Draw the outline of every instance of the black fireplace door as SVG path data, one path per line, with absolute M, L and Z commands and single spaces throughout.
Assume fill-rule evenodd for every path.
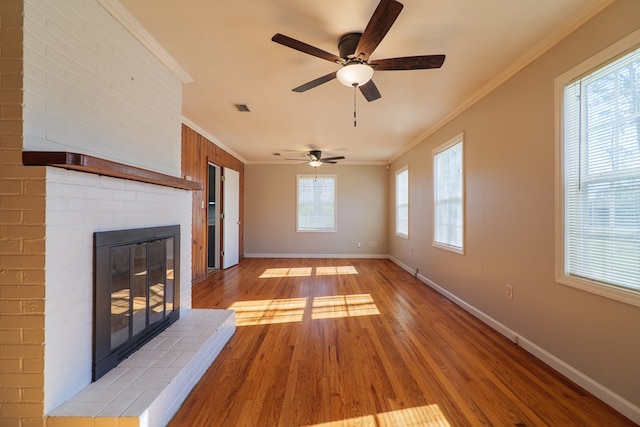
M 94 286 L 94 349 L 93 380 L 95 381 L 172 323 L 179 317 L 178 303 L 179 289 L 178 270 L 179 264 L 179 226 L 151 228 L 95 233 L 94 238 L 95 245 L 94 256 L 95 269 Z

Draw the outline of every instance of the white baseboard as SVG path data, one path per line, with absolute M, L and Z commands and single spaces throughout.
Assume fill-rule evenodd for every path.
M 586 390 L 634 422 L 640 424 L 640 408 L 578 370 L 521 335 L 466 302 L 440 286 L 422 274 L 416 274 L 416 271 L 393 257 L 389 256 L 390 260 L 421 281 L 477 318 L 498 332 L 503 335 L 546 364 Z
M 390 257 L 385 254 L 311 254 L 289 253 L 245 253 L 244 256 L 246 258 L 364 258 L 387 259 Z

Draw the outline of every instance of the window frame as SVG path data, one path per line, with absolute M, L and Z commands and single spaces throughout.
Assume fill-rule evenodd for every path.
M 433 180 L 433 247 L 442 249 L 456 253 L 461 255 L 465 254 L 466 215 L 466 195 L 464 149 L 464 131 L 432 150 Z M 462 153 L 461 154 L 460 174 L 461 184 L 460 207 L 462 212 L 461 225 L 460 247 L 448 243 L 442 242 L 436 240 L 436 231 L 438 227 L 438 218 L 437 210 L 439 205 L 437 197 L 438 175 L 436 160 L 438 155 L 443 153 L 452 148 L 460 143 Z
M 407 239 L 409 238 L 410 224 L 410 214 L 409 210 L 410 204 L 410 198 L 409 165 L 405 165 L 395 171 L 395 235 L 399 237 Z M 399 231 L 399 211 L 400 205 L 398 196 L 399 192 L 398 186 L 399 180 L 398 181 L 399 175 L 406 172 L 406 233 Z
M 631 289 L 569 274 L 568 269 L 568 248 L 565 223 L 566 218 L 565 205 L 567 195 L 565 193 L 565 164 L 566 160 L 565 145 L 565 90 L 567 86 L 579 80 L 616 61 L 631 52 L 640 48 L 640 29 L 615 43 L 555 78 L 555 114 L 556 118 L 555 147 L 555 190 L 556 196 L 555 205 L 555 247 L 555 274 L 557 283 L 578 289 L 621 302 L 640 307 L 640 292 Z
M 332 233 L 337 232 L 337 184 L 337 174 L 296 174 L 296 232 L 303 233 Z M 316 180 L 319 178 L 331 178 L 333 181 L 333 224 L 331 228 L 305 228 L 301 229 L 300 222 L 300 186 L 302 178 L 312 178 Z

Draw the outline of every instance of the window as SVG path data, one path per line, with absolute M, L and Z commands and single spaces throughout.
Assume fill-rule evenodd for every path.
M 560 196 L 558 218 L 559 228 L 558 281 L 619 300 L 640 306 L 640 47 L 640 31 L 557 79 L 557 89 L 562 105 L 560 128 L 558 192 Z M 629 43 L 635 40 L 635 50 L 629 50 Z
M 395 194 L 396 200 L 396 235 L 403 237 L 408 237 L 409 229 L 409 182 L 408 178 L 409 172 L 407 165 L 396 172 L 396 190 Z
M 298 175 L 297 198 L 297 231 L 312 232 L 327 232 L 336 231 L 336 175 Z
M 433 151 L 434 165 L 434 246 L 440 247 L 463 254 L 464 215 L 463 190 L 463 135 L 461 134 Z

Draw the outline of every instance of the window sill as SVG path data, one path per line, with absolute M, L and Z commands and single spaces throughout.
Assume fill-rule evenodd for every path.
M 432 247 L 438 248 L 452 252 L 462 255 L 464 255 L 464 248 L 461 248 L 457 247 L 434 242 Z
M 632 290 L 605 284 L 573 276 L 561 275 L 555 279 L 558 283 L 578 289 L 587 292 L 608 298 L 614 300 L 635 306 L 640 308 L 640 293 Z

